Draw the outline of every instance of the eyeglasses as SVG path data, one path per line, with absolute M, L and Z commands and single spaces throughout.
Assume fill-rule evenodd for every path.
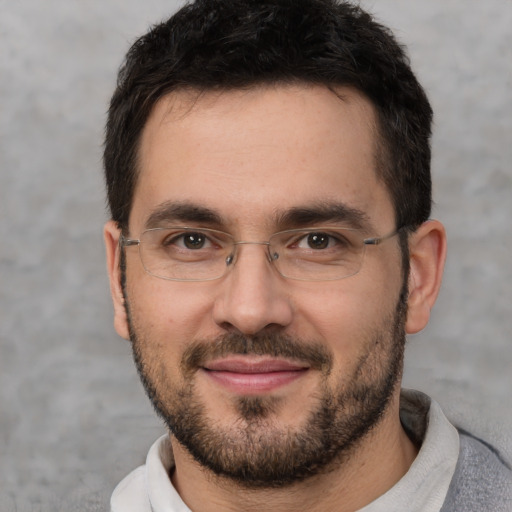
M 307 229 L 295 229 L 283 231 L 273 234 L 267 242 L 236 241 L 232 235 L 215 229 L 184 227 L 151 228 L 143 232 L 139 240 L 120 237 L 120 246 L 125 247 L 138 245 L 142 265 L 148 274 L 163 279 L 177 281 L 207 281 L 221 278 L 236 261 L 238 246 L 252 244 L 266 246 L 269 261 L 283 277 L 297 280 L 312 281 L 324 281 L 337 280 L 352 276 L 358 273 L 362 265 L 366 247 L 377 245 L 397 235 L 400 229 L 381 237 L 365 238 L 355 229 L 318 227 Z

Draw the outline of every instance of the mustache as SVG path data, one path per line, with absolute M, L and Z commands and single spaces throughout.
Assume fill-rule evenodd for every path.
M 191 373 L 203 366 L 207 361 L 232 355 L 266 355 L 272 357 L 279 357 L 306 362 L 313 369 L 329 373 L 332 367 L 332 354 L 322 345 L 317 342 L 298 339 L 283 334 L 270 332 L 249 336 L 238 333 L 228 333 L 217 337 L 211 340 L 197 340 L 190 344 L 182 355 L 181 362 L 181 368 L 184 373 Z

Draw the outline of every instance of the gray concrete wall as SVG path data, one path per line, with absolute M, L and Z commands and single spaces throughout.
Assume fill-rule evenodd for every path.
M 106 217 L 100 160 L 104 116 L 122 55 L 134 37 L 173 10 L 177 2 L 160 0 L 0 1 L 0 511 L 106 510 L 109 492 L 128 471 L 143 462 L 148 446 L 163 430 L 146 400 L 132 365 L 128 343 L 118 340 L 111 325 L 112 314 L 104 265 L 101 229 Z M 508 0 L 432 0 L 425 2 L 406 0 L 369 0 L 361 2 L 392 27 L 408 47 L 416 70 L 429 93 L 436 112 L 434 144 L 435 216 L 446 223 L 449 240 L 449 255 L 444 286 L 429 328 L 409 341 L 405 382 L 433 394 L 453 416 L 511 452 L 512 391 L 512 263 L 512 2 Z

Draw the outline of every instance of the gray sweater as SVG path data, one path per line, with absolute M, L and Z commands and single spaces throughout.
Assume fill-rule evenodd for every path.
M 512 469 L 492 446 L 464 431 L 459 431 L 460 437 L 460 453 L 455 472 L 450 485 L 446 499 L 440 512 L 512 512 Z

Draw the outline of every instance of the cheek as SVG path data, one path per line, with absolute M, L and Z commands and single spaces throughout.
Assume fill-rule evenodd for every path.
M 343 366 L 349 365 L 351 361 L 356 361 L 381 332 L 387 328 L 387 324 L 393 316 L 398 298 L 399 290 L 394 284 L 390 286 L 375 280 L 368 280 L 361 274 L 343 282 L 324 283 L 315 291 L 311 286 L 307 293 L 296 294 L 297 318 L 294 334 L 306 339 L 316 339 L 324 343 L 331 350 L 336 361 Z
M 163 280 L 145 274 L 128 276 L 127 281 L 127 293 L 133 325 L 140 338 L 144 338 L 144 342 L 163 352 L 181 353 L 191 339 L 196 339 L 207 335 L 208 331 L 207 326 L 211 318 L 211 296 L 201 283 L 183 283 Z M 211 335 L 211 327 L 208 334 Z

